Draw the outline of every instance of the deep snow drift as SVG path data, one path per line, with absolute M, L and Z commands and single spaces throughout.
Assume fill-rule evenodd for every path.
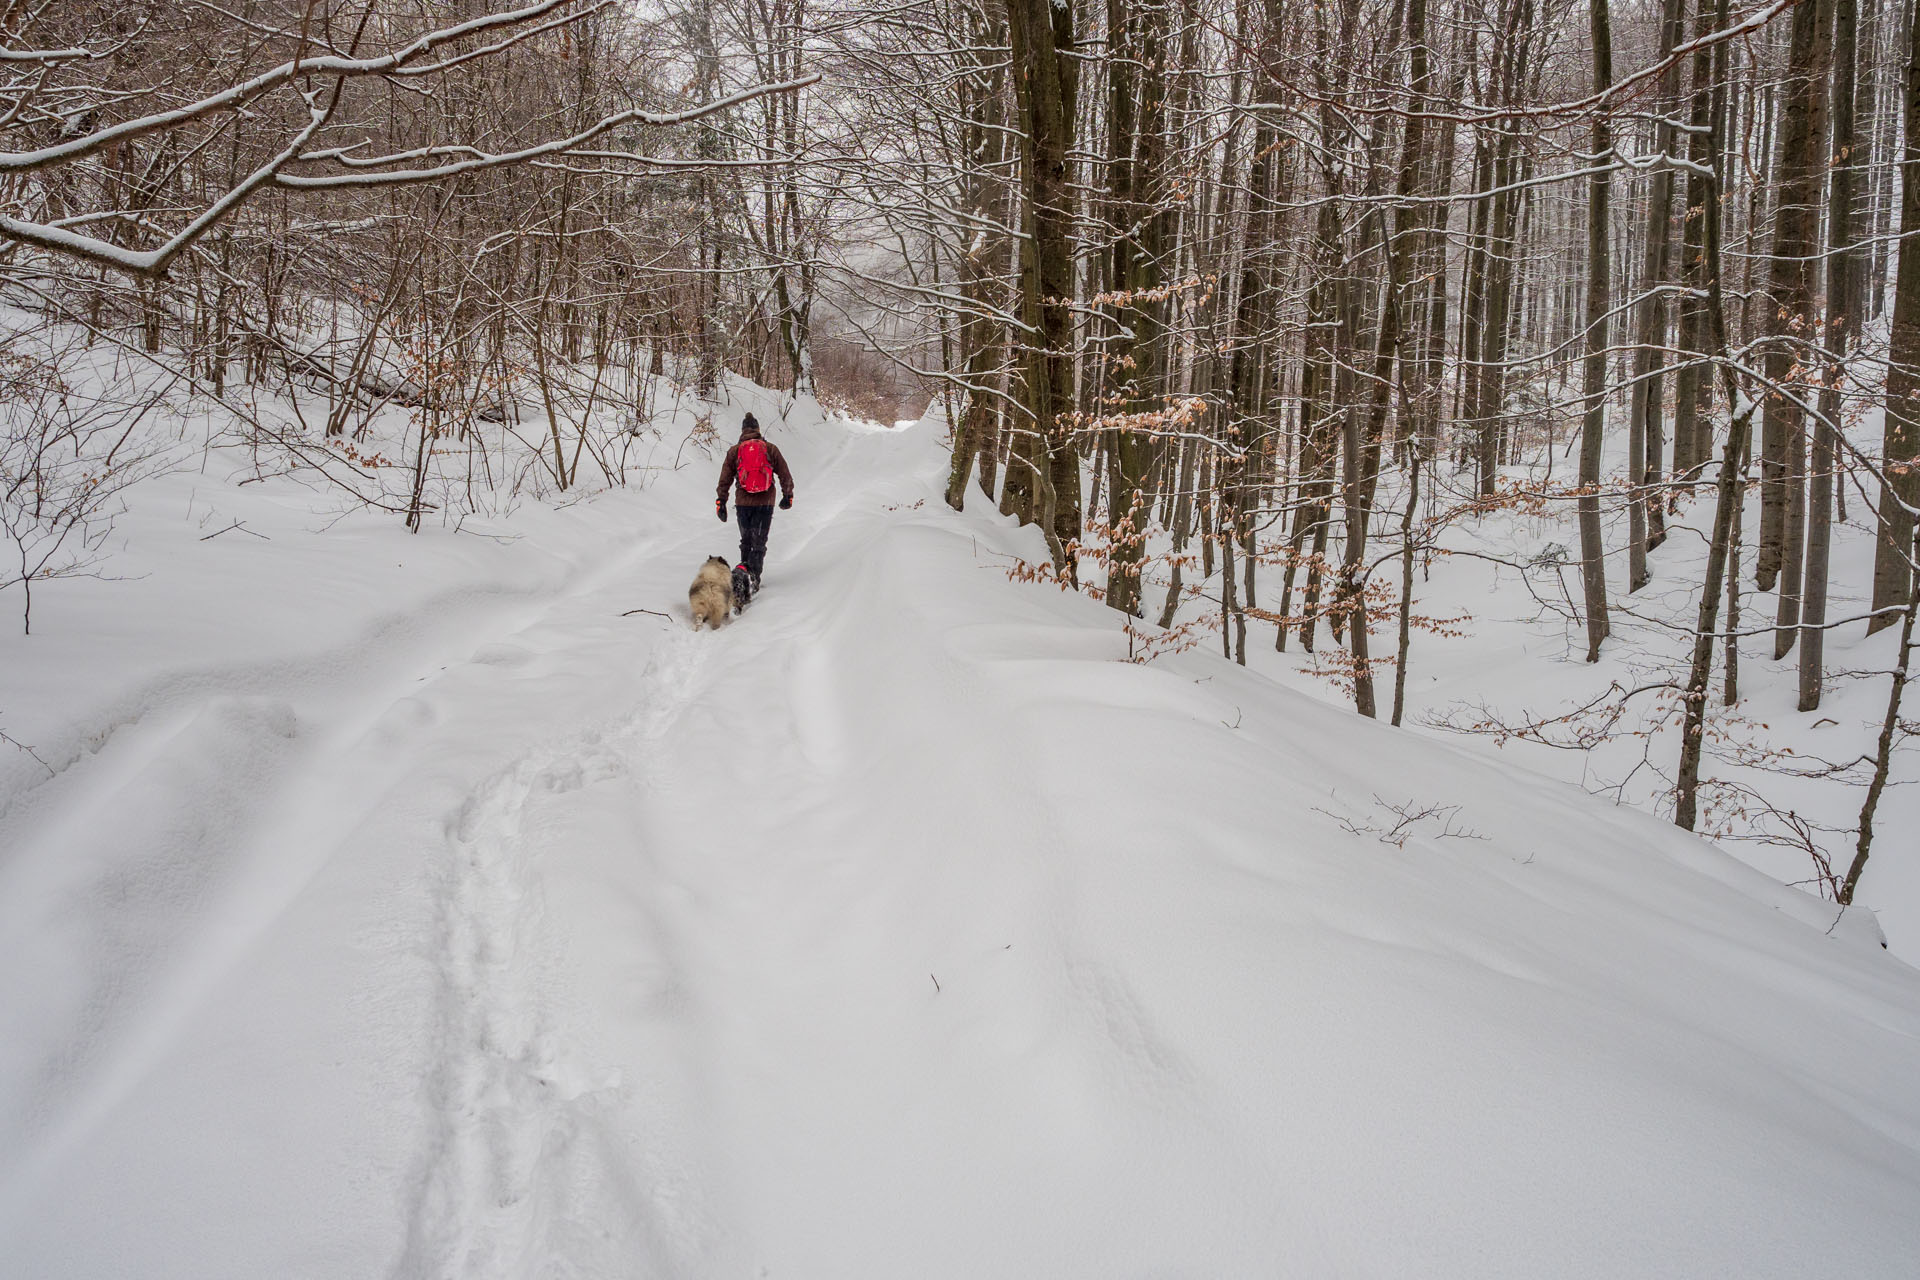
M 720 634 L 687 630 L 684 587 L 703 556 L 733 547 L 711 516 L 712 467 L 494 527 L 508 542 L 356 518 L 322 535 L 297 490 L 173 476 L 154 483 L 119 563 L 139 580 L 66 584 L 26 638 L 0 640 L 0 726 L 39 754 L 8 759 L 0 786 L 0 1272 L 24 1276 L 235 1277 L 1912 1276 L 1920 1256 L 1920 975 L 1822 904 L 1655 820 L 1463 749 L 1364 721 L 1198 651 L 1131 666 L 1108 612 L 1084 598 L 1007 581 L 1008 556 L 1039 554 L 1031 534 L 939 504 L 945 457 L 933 428 L 885 431 L 799 415 L 772 434 L 794 463 L 800 503 L 776 520 L 765 595 Z M 275 539 L 200 536 L 210 509 Z

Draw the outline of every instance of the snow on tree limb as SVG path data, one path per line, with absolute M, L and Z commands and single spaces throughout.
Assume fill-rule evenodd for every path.
M 371 156 L 359 154 L 367 142 L 314 148 L 315 141 L 331 124 L 349 80 L 432 76 L 500 53 L 537 36 L 574 25 L 610 7 L 611 0 L 571 8 L 575 0 L 540 0 L 532 4 L 432 30 L 385 54 L 367 57 L 307 52 L 315 37 L 301 33 L 299 55 L 263 72 L 178 107 L 88 131 L 75 131 L 71 112 L 58 140 L 37 148 L 0 151 L 0 173 L 58 172 L 148 135 L 163 134 L 230 112 L 240 130 L 261 102 L 292 86 L 304 104 L 305 123 L 281 146 L 210 201 L 182 227 L 151 247 L 135 248 L 76 229 L 105 215 L 93 211 L 59 218 L 0 213 L 0 237 L 135 276 L 158 277 L 181 254 L 261 190 L 321 191 L 413 185 L 562 156 L 624 126 L 668 127 L 691 122 L 766 95 L 794 91 L 818 81 L 817 73 L 754 85 L 684 110 L 664 112 L 634 108 L 606 114 L 557 138 L 498 152 L 468 145 L 433 145 Z M 92 51 L 77 47 L 32 54 L 10 50 L 11 61 L 39 63 L 37 74 L 23 73 L 10 87 L 12 103 L 0 125 L 14 125 L 43 91 L 48 69 L 63 61 L 98 56 Z M 477 47 L 446 53 L 448 46 L 475 36 L 496 37 Z M 644 154 L 623 153 L 629 163 L 649 164 Z

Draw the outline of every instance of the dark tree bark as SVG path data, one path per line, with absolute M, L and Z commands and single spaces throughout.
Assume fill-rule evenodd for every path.
M 1075 53 L 1074 6 L 1043 0 L 1006 0 L 1013 83 L 1021 124 L 1028 252 L 1022 256 L 1021 285 L 1025 356 L 1024 401 L 1030 421 L 1014 452 L 1037 488 L 1038 512 L 1029 503 L 1014 512 L 1024 523 L 1036 520 L 1042 525 L 1057 571 L 1074 575 L 1068 547 L 1078 538 L 1082 521 L 1078 451 L 1058 419 L 1072 410 L 1074 368 L 1071 152 L 1076 109 L 1078 66 Z
M 1832 353 L 1820 390 L 1808 481 L 1806 553 L 1800 641 L 1798 710 L 1816 710 L 1822 698 L 1824 642 L 1835 474 L 1839 453 L 1840 392 L 1844 363 L 1856 312 L 1852 243 L 1853 185 L 1856 0 L 1834 0 L 1834 17 L 1827 246 L 1826 346 Z
M 1243 252 L 1234 323 L 1230 339 L 1233 352 L 1228 373 L 1229 443 L 1243 453 L 1229 464 L 1228 502 L 1232 515 L 1226 537 L 1241 542 L 1246 555 L 1243 607 L 1234 609 L 1236 662 L 1245 665 L 1246 608 L 1254 607 L 1255 533 L 1249 510 L 1259 485 L 1269 436 L 1268 383 L 1271 373 L 1271 350 L 1262 333 L 1268 310 L 1269 281 L 1258 259 L 1257 248 L 1272 233 L 1272 179 L 1274 130 L 1265 117 L 1255 129 L 1253 157 L 1248 177 L 1247 245 Z
M 1813 283 L 1821 185 L 1818 164 L 1822 160 L 1831 0 L 1807 0 L 1794 8 L 1775 180 L 1779 192 L 1770 257 L 1765 325 L 1770 336 L 1762 366 L 1768 383 L 1763 405 L 1761 463 L 1761 507 L 1756 581 L 1761 590 L 1778 588 L 1775 658 L 1786 656 L 1797 636 L 1804 550 L 1805 416 L 1797 399 L 1795 370 L 1803 358 L 1802 340 L 1814 332 Z
M 959 147 L 968 210 L 977 221 L 970 248 L 963 258 L 961 288 L 964 310 L 959 323 L 959 361 L 965 369 L 965 401 L 962 417 L 956 428 L 946 501 L 955 510 L 963 510 L 968 474 L 978 457 L 982 490 L 992 498 L 992 452 L 1000 405 L 993 377 L 1001 358 L 1005 327 L 993 314 L 1012 249 L 1007 237 L 989 230 L 989 224 L 1004 223 L 1008 214 L 1003 178 L 1007 127 L 1005 68 L 983 57 L 956 84 L 964 119 Z M 995 48 L 1005 40 L 1004 23 L 979 21 L 975 39 L 983 49 Z
M 1901 631 L 1887 704 L 1874 755 L 1874 770 L 1858 823 L 1855 855 L 1836 897 L 1841 904 L 1850 904 L 1870 854 L 1876 810 L 1887 784 L 1900 726 L 1900 712 L 1912 662 L 1916 613 L 1920 611 L 1920 601 L 1911 597 L 1900 611 Z M 1909 548 L 1910 555 L 1920 560 L 1920 543 Z
M 1915 512 L 1920 509 L 1920 404 L 1920 23 L 1909 14 L 1902 172 L 1901 233 L 1891 330 L 1882 462 L 1887 477 L 1881 493 L 1870 632 L 1890 625 L 1914 596 L 1914 548 Z
M 1344 441 L 1346 543 L 1341 574 L 1341 601 L 1354 667 L 1356 711 L 1368 717 L 1378 716 L 1369 652 L 1365 555 L 1393 385 L 1394 366 L 1400 354 L 1405 305 L 1400 295 L 1415 238 L 1402 227 L 1422 171 L 1426 118 L 1416 111 L 1406 119 L 1392 211 L 1379 217 L 1386 278 L 1381 282 L 1369 407 L 1363 424 L 1351 413 Z M 1407 0 L 1409 79 L 1415 99 L 1426 98 L 1431 87 L 1425 35 L 1425 0 Z M 1396 679 L 1396 715 L 1404 695 Z
M 1682 696 L 1681 744 L 1675 795 L 1675 823 L 1691 832 L 1697 823 L 1697 795 L 1704 744 L 1706 705 L 1721 594 L 1735 542 L 1734 531 L 1743 497 L 1742 471 L 1751 433 L 1751 421 L 1757 406 L 1750 401 L 1733 414 L 1722 455 L 1706 572 L 1700 596 L 1690 668 Z M 1713 158 L 1713 175 L 1702 210 L 1704 271 L 1708 284 L 1706 315 L 1708 337 L 1718 358 L 1728 404 L 1741 405 L 1727 348 L 1727 327 L 1721 279 L 1721 203 L 1718 190 L 1724 177 L 1725 158 L 1722 153 L 1721 124 L 1724 119 L 1724 45 L 1714 50 L 1714 103 L 1710 115 L 1708 154 Z M 1727 0 L 1718 0 L 1708 31 L 1724 30 L 1727 20 Z
M 1709 152 L 1709 123 L 1713 93 L 1713 50 L 1700 46 L 1690 58 L 1687 158 L 1689 162 L 1682 233 L 1682 281 L 1684 288 L 1678 308 L 1677 341 L 1683 360 L 1676 374 L 1671 471 L 1680 478 L 1702 465 L 1711 452 L 1712 368 L 1707 364 L 1709 345 L 1706 296 L 1709 285 L 1704 240 L 1706 201 L 1715 184 L 1706 170 L 1716 162 Z M 1695 30 L 1696 41 L 1711 29 L 1716 0 L 1700 0 Z
M 1663 456 L 1662 370 L 1666 328 L 1666 303 L 1658 290 L 1668 282 L 1674 167 L 1662 162 L 1650 182 L 1643 235 L 1641 296 L 1637 304 L 1637 330 L 1629 446 L 1629 592 L 1639 591 L 1650 579 L 1646 555 L 1664 541 L 1664 508 L 1658 492 Z M 1684 0 L 1667 0 L 1661 27 L 1659 57 L 1666 61 L 1680 41 L 1684 18 Z M 1676 111 L 1677 61 L 1659 77 L 1659 100 L 1663 113 Z M 1674 126 L 1663 116 L 1655 128 L 1655 145 L 1662 154 L 1671 154 L 1676 142 Z
M 1114 304 L 1116 331 L 1106 350 L 1111 390 L 1107 408 L 1131 418 L 1165 408 L 1163 264 L 1175 215 L 1166 193 L 1167 46 L 1171 15 L 1164 0 L 1141 4 L 1125 0 L 1108 0 L 1109 219 L 1115 231 L 1109 258 L 1109 288 L 1121 299 Z M 1111 459 L 1108 522 L 1113 531 L 1107 604 L 1132 616 L 1141 612 L 1140 571 L 1148 513 L 1144 487 L 1154 452 L 1152 435 L 1123 426 L 1115 434 Z
M 1521 174 L 1520 138 L 1522 126 L 1509 122 L 1500 125 L 1495 139 L 1490 178 L 1495 191 L 1490 203 L 1483 270 L 1485 275 L 1483 308 L 1479 326 L 1480 349 L 1467 355 L 1477 361 L 1474 380 L 1475 395 L 1468 411 L 1477 431 L 1478 486 L 1481 497 L 1493 496 L 1507 434 L 1504 414 L 1507 365 L 1515 275 L 1516 232 L 1523 199 L 1514 186 Z M 1516 104 L 1523 96 L 1528 74 L 1534 12 L 1533 0 L 1509 0 L 1496 73 L 1500 86 L 1498 101 Z
M 1297 470 L 1300 476 L 1294 510 L 1289 556 L 1280 604 L 1282 615 L 1289 614 L 1297 566 L 1302 556 L 1311 555 L 1298 628 L 1304 650 L 1313 652 L 1321 579 L 1320 556 L 1325 549 L 1331 510 L 1336 444 L 1334 435 L 1340 411 L 1335 405 L 1334 372 L 1336 366 L 1333 332 L 1336 326 L 1339 290 L 1335 279 L 1341 258 L 1339 216 L 1336 202 L 1330 197 L 1322 202 L 1315 225 L 1308 266 L 1312 281 L 1306 297 L 1306 327 L 1300 383 L 1301 449 Z M 1286 628 L 1283 623 L 1275 647 L 1285 648 Z
M 1595 172 L 1589 181 L 1585 333 L 1586 351 L 1583 369 L 1585 412 L 1581 439 L 1578 512 L 1589 663 L 1597 662 L 1608 628 L 1604 551 L 1602 538 L 1599 487 L 1606 400 L 1609 288 L 1608 216 L 1611 175 L 1606 166 L 1612 159 L 1611 130 L 1604 110 L 1596 111 L 1591 132 Z M 1612 86 L 1610 17 L 1607 0 L 1590 0 L 1590 34 L 1592 45 L 1594 94 L 1604 94 Z

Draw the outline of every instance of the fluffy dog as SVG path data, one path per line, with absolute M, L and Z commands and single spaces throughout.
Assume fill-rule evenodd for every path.
M 708 558 L 701 567 L 689 589 L 689 602 L 694 621 L 694 629 L 698 630 L 703 623 L 716 631 L 731 619 L 734 603 L 731 569 L 727 561 L 718 556 Z

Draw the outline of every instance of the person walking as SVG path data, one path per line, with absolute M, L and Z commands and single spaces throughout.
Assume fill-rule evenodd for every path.
M 717 489 L 716 510 L 719 520 L 726 522 L 729 488 L 732 492 L 740 535 L 740 567 L 746 571 L 754 591 L 759 589 L 775 504 L 774 483 L 777 477 L 780 489 L 779 508 L 791 509 L 794 489 L 790 471 L 778 447 L 765 440 L 753 414 L 744 415 L 739 439 L 726 455 Z

